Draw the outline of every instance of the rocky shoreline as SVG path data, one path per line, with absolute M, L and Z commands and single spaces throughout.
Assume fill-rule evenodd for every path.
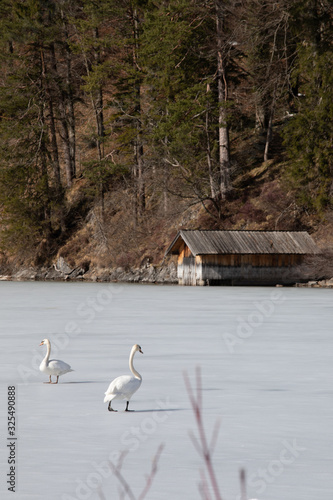
M 171 262 L 157 266 L 147 263 L 138 268 L 129 269 L 125 269 L 121 267 L 115 268 L 91 268 L 87 269 L 80 266 L 72 268 L 61 256 L 54 265 L 48 268 L 23 268 L 14 271 L 10 274 L 0 274 L 0 281 L 76 281 L 99 282 L 118 282 L 135 283 L 168 284 L 177 284 L 177 267 L 175 263 Z M 297 282 L 292 286 L 306 288 L 333 288 L 333 278 L 320 280 L 312 280 L 305 282 Z
M 159 266 L 154 266 L 148 263 L 145 264 L 139 268 L 129 269 L 125 269 L 120 267 L 113 269 L 106 268 L 102 269 L 91 268 L 87 269 L 80 266 L 72 269 L 61 256 L 52 267 L 46 268 L 25 268 L 17 270 L 10 274 L 0 275 L 0 281 L 81 281 L 100 282 L 117 282 L 140 283 L 173 284 L 177 284 L 177 270 L 174 262 Z
M 318 288 L 333 288 L 333 278 L 329 278 L 331 279 L 327 279 L 315 281 L 316 280 L 309 281 L 305 283 L 297 283 L 293 286 L 298 287 Z

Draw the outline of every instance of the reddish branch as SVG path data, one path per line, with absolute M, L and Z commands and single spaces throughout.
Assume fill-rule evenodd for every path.
M 196 368 L 196 389 L 192 388 L 187 372 L 184 373 L 184 378 L 186 387 L 195 417 L 199 436 L 197 438 L 191 433 L 190 435 L 193 443 L 200 456 L 203 458 L 210 484 L 216 500 L 222 500 L 212 462 L 213 444 L 216 443 L 219 426 L 219 422 L 216 423 L 213 432 L 211 442 L 209 445 L 203 425 L 202 414 L 202 393 L 201 372 L 199 367 Z M 201 491 L 205 500 L 210 498 L 208 491 L 208 485 L 204 477 L 201 486 Z
M 116 477 L 123 488 L 124 494 L 128 496 L 132 500 L 137 500 L 128 482 L 123 475 L 121 471 L 122 466 L 124 459 L 128 452 L 123 452 L 120 456 L 117 465 L 113 464 L 110 460 L 109 463 L 112 471 L 115 477 Z M 150 472 L 146 477 L 146 482 L 144 487 L 141 493 L 138 497 L 138 500 L 144 500 L 147 494 L 151 487 L 156 474 L 158 469 L 158 463 L 159 459 L 165 445 L 160 444 L 154 457 L 153 460 Z

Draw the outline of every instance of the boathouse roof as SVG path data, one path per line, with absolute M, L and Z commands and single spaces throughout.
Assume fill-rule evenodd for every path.
M 181 246 L 183 242 L 187 245 L 193 255 L 214 254 L 282 254 L 314 254 L 320 251 L 309 234 L 305 231 L 262 231 L 230 230 L 180 230 L 166 251 L 165 255 L 172 254 L 178 254 Z

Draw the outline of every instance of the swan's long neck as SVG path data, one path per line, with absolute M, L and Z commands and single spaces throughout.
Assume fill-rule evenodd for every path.
M 46 364 L 48 364 L 49 359 L 51 351 L 51 346 L 49 342 L 46 344 L 47 348 L 47 352 L 45 357 L 43 361 Z
M 133 348 L 130 354 L 129 363 L 129 367 L 134 376 L 139 379 L 142 380 L 142 376 L 136 371 L 133 365 L 133 360 L 136 350 L 137 349 Z

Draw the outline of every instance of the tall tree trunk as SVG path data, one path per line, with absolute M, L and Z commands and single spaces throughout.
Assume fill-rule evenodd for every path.
M 96 119 L 97 133 L 97 145 L 99 158 L 100 162 L 104 156 L 104 146 L 103 142 L 105 133 L 104 123 L 103 102 L 103 95 L 102 84 L 100 84 L 96 92 L 96 95 L 94 101 L 94 110 Z M 101 56 L 99 48 L 94 51 L 94 57 L 97 68 L 101 63 Z M 99 38 L 99 31 L 97 27 L 94 30 L 94 36 L 97 41 Z
M 163 211 L 164 215 L 167 215 L 168 209 L 168 178 L 169 180 L 168 173 L 168 167 L 166 163 L 164 163 L 163 170 Z
M 104 157 L 104 142 L 103 142 L 105 134 L 104 122 L 103 103 L 103 94 L 101 86 L 96 93 L 96 96 L 94 102 L 94 108 L 96 120 L 97 132 L 97 141 L 98 157 L 100 162 Z
M 51 98 L 48 99 L 49 107 L 49 113 L 50 131 L 51 137 L 52 159 L 52 163 L 55 182 L 56 190 L 58 194 L 61 190 L 61 184 L 60 167 L 57 141 L 56 132 L 55 120 L 54 116 L 53 103 Z
M 206 109 L 205 124 L 205 128 L 207 147 L 206 145 L 207 156 L 208 172 L 210 185 L 211 197 L 215 200 L 216 198 L 215 181 L 214 182 L 212 163 L 211 148 L 210 143 L 209 122 L 210 124 L 209 116 L 210 118 L 209 106 L 209 102 L 207 101 Z M 210 90 L 209 85 L 207 85 L 207 92 L 211 91 Z
M 257 94 L 257 101 L 255 105 L 255 128 L 259 131 L 266 131 L 268 127 L 270 113 L 268 108 L 267 103 L 262 102 L 261 98 L 262 97 Z
M 46 95 L 49 111 L 48 115 L 50 131 L 51 141 L 51 146 L 52 166 L 54 179 L 55 189 L 57 195 L 61 192 L 61 183 L 60 166 L 58 150 L 57 138 L 55 121 L 53 100 L 54 100 L 50 86 L 48 74 L 48 69 L 45 56 L 45 52 L 43 48 L 41 50 L 41 54 L 42 72 L 44 80 L 45 93 Z
M 220 178 L 220 195 L 223 200 L 230 189 L 230 153 L 229 130 L 227 120 L 227 115 L 226 104 L 228 97 L 228 90 L 226 74 L 226 69 L 223 51 L 223 40 L 224 20 L 225 14 L 224 9 L 223 0 L 216 0 L 216 25 L 217 47 L 217 71 L 218 93 L 219 117 L 218 123 L 219 125 L 219 156 Z
M 71 183 L 76 174 L 76 139 L 75 124 L 74 103 L 72 85 L 73 81 L 72 72 L 72 55 L 70 47 L 68 43 L 69 38 L 66 20 L 62 10 L 61 13 L 63 21 L 63 25 L 65 37 L 66 59 L 66 81 L 65 102 L 65 106 L 67 118 L 67 123 L 69 144 L 70 164 L 70 169 Z
M 133 53 L 133 61 L 134 69 L 137 75 L 135 83 L 135 109 L 136 121 L 135 125 L 136 129 L 136 136 L 134 148 L 134 159 L 136 166 L 135 170 L 136 174 L 137 190 L 137 194 L 138 200 L 137 205 L 138 211 L 138 215 L 142 215 L 145 209 L 145 193 L 144 170 L 143 148 L 142 137 L 141 108 L 141 84 L 139 72 L 141 71 L 138 63 L 139 43 L 139 25 L 137 9 L 133 9 L 133 34 L 134 38 Z
M 137 164 L 135 156 L 136 156 L 135 149 L 135 145 L 134 147 L 134 154 L 133 175 L 133 181 L 134 179 L 133 186 L 133 191 L 132 206 L 134 222 L 134 226 L 135 230 L 137 228 L 138 220 L 138 188 L 137 175 L 138 177 L 137 170 Z
M 54 44 L 51 42 L 50 49 L 52 65 L 52 70 L 54 78 L 54 81 L 57 87 L 57 102 L 59 114 L 59 128 L 60 126 L 59 134 L 62 142 L 64 162 L 65 167 L 66 179 L 66 183 L 67 187 L 71 187 L 74 174 L 73 176 L 72 154 L 70 144 L 67 115 L 66 110 L 64 93 L 61 84 L 61 80 L 58 73 L 57 63 Z
M 268 161 L 269 157 L 269 150 L 271 142 L 272 136 L 272 131 L 273 121 L 274 111 L 272 108 L 271 113 L 269 119 L 267 130 L 265 146 L 264 155 L 264 162 Z
M 271 143 L 273 132 L 273 122 L 275 110 L 277 89 L 279 84 L 279 77 L 278 77 L 275 83 L 270 110 L 268 123 L 267 128 L 265 147 L 264 154 L 264 161 L 267 161 L 269 158 L 269 150 Z
M 49 238 L 52 232 L 51 219 L 50 196 L 50 191 L 48 174 L 47 161 L 46 138 L 47 131 L 45 113 L 45 109 L 47 105 L 45 101 L 40 104 L 39 110 L 40 134 L 38 148 L 38 153 L 36 156 L 36 160 L 39 164 L 41 183 L 42 187 L 43 213 L 43 229 L 44 237 Z M 45 69 L 45 65 L 43 49 L 41 49 L 40 54 L 41 84 L 46 97 L 47 94 L 46 90 Z
M 103 106 L 104 108 L 103 99 L 103 93 L 102 84 L 101 82 L 95 92 L 92 91 L 92 102 L 94 110 L 96 122 L 97 136 L 97 145 L 98 158 L 99 162 L 102 162 L 104 155 L 104 135 L 105 137 L 104 119 Z M 99 180 L 100 178 L 99 186 L 101 206 L 101 213 L 103 224 L 105 220 L 104 188 L 105 189 L 103 178 L 101 174 L 101 170 L 99 168 Z M 101 57 L 100 50 L 98 46 L 99 35 L 99 31 L 96 26 L 93 30 L 94 37 L 97 42 L 96 47 L 94 50 L 94 57 L 96 66 L 99 67 L 101 64 Z M 86 63 L 87 74 L 89 75 L 90 69 L 87 61 L 85 57 Z

